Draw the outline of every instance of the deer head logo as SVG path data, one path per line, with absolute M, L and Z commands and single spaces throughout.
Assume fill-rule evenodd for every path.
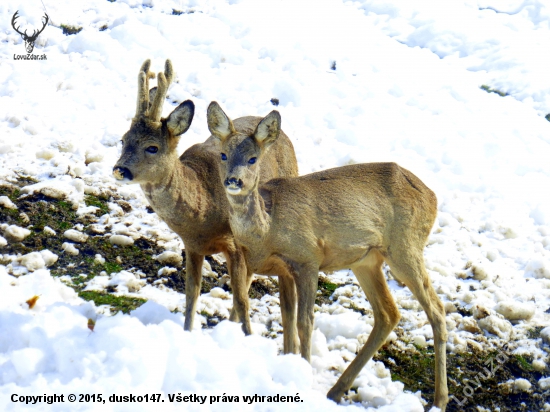
M 18 11 L 16 11 L 12 18 L 12 26 L 17 33 L 21 35 L 25 43 L 25 46 L 27 53 L 31 54 L 34 48 L 34 44 L 39 34 L 43 31 L 47 24 L 49 20 L 48 14 L 44 13 L 44 17 L 45 21 L 43 23 L 43 27 L 39 30 L 34 30 L 33 34 L 29 36 L 26 29 L 24 33 L 18 31 L 20 26 L 16 27 L 16 20 L 19 16 L 18 15 Z

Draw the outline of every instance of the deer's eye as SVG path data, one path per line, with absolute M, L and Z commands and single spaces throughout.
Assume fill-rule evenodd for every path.
M 221 160 L 223 161 L 227 160 L 227 157 L 225 153 L 221 153 Z
M 150 146 L 146 148 L 146 151 L 149 153 L 154 154 L 158 152 L 158 147 L 154 146 Z
M 251 164 L 255 164 L 257 159 L 256 157 L 253 157 L 249 159 L 248 163 Z

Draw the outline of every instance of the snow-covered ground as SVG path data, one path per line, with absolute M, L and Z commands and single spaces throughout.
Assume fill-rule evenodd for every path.
M 533 368 L 548 374 L 550 329 L 546 341 L 529 338 L 528 330 L 550 324 L 550 122 L 545 119 L 550 110 L 550 5 L 544 0 L 491 0 L 441 1 L 374 0 L 370 1 L 148 0 L 34 1 L 2 0 L 0 10 L 0 183 L 14 180 L 16 174 L 34 177 L 40 182 L 26 189 L 63 193 L 84 212 L 83 194 L 104 188 L 117 191 L 133 208 L 125 215 L 116 204 L 111 208 L 110 225 L 124 225 L 132 236 L 155 239 L 171 252 L 184 247 L 156 217 L 145 212 L 146 202 L 137 185 L 117 187 L 110 173 L 120 151 L 119 141 L 135 112 L 136 78 L 141 62 L 151 57 L 154 71 L 161 71 L 165 58 L 170 58 L 178 75 L 163 109 L 166 116 L 178 102 L 191 98 L 196 106 L 194 123 L 181 140 L 180 151 L 208 137 L 205 110 L 212 99 L 218 101 L 229 116 L 265 115 L 274 108 L 271 99 L 278 98 L 283 127 L 294 143 L 301 174 L 356 162 L 395 161 L 420 177 L 439 197 L 439 214 L 424 256 L 433 282 L 447 309 L 448 349 L 455 352 L 509 342 L 513 351 L 533 357 Z M 88 288 L 101 289 L 115 283 L 150 301 L 129 315 L 107 316 L 93 304 L 84 301 L 44 267 L 51 257 L 47 252 L 0 266 L 0 410 L 27 410 L 190 410 L 348 410 L 423 411 L 420 395 L 405 392 L 401 383 L 390 380 L 390 370 L 371 360 L 355 382 L 359 393 L 352 404 L 336 405 L 324 396 L 372 329 L 372 319 L 348 308 L 371 308 L 347 270 L 333 275 L 333 281 L 347 284 L 335 291 L 335 303 L 317 308 L 311 368 L 301 357 L 277 355 L 283 341 L 262 336 L 267 324 L 280 318 L 276 299 L 270 296 L 250 302 L 256 335 L 243 337 L 239 325 L 223 322 L 212 330 L 183 331 L 183 315 L 185 296 L 161 286 L 143 285 L 128 271 L 92 280 Z M 12 395 L 73 394 L 162 394 L 165 403 L 63 403 L 28 406 L 12 402 Z M 408 290 L 389 281 L 403 318 L 401 344 L 431 345 L 433 336 L 425 315 Z M 21 37 L 11 28 L 11 17 L 19 9 L 21 29 L 39 27 L 45 4 L 51 22 L 37 39 L 34 53 L 48 58 L 31 62 L 13 58 L 26 53 Z M 227 313 L 231 301 L 220 290 L 201 296 L 199 311 Z M 243 395 L 300 395 L 300 403 L 244 403 Z M 205 404 L 168 402 L 168 394 L 209 396 Z M 1 227 L 0 249 L 22 231 Z M 77 35 L 65 36 L 61 24 L 84 28 Z M 240 404 L 221 402 L 224 395 L 240 396 Z M 31 310 L 25 302 L 36 294 L 41 296 Z M 93 333 L 87 328 L 88 319 L 97 319 Z M 508 94 L 487 93 L 481 85 Z M 219 401 L 210 405 L 210 396 L 219 396 Z M 4 198 L 0 207 L 11 207 Z

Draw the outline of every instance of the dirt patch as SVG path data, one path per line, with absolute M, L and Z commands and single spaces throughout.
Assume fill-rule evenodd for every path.
M 105 194 L 96 196 L 88 195 L 84 198 L 86 205 L 97 207 L 96 213 L 78 217 L 71 203 L 39 194 L 34 194 L 21 197 L 21 187 L 35 182 L 23 178 L 18 180 L 21 186 L 0 186 L 0 196 L 8 196 L 18 209 L 0 208 L 0 222 L 27 228 L 32 232 L 21 242 L 10 242 L 1 252 L 7 255 L 21 255 L 47 249 L 59 256 L 57 262 L 49 268 L 53 277 L 67 275 L 72 278 L 72 287 L 79 293 L 84 287 L 86 282 L 103 272 L 110 274 L 124 270 L 145 274 L 147 282 L 151 283 L 159 279 L 158 271 L 165 266 L 152 257 L 161 253 L 165 250 L 158 246 L 154 240 L 142 238 L 135 240 L 133 245 L 129 246 L 112 245 L 103 234 L 98 234 L 91 230 L 91 225 L 96 222 L 98 217 L 109 212 L 108 201 L 116 201 L 126 213 L 131 210 L 131 205 L 120 199 L 115 199 Z M 207 293 L 213 288 L 219 286 L 230 293 L 232 288 L 226 283 L 220 284 L 219 280 L 223 275 L 227 274 L 227 266 L 207 255 L 206 259 L 218 278 L 203 277 L 201 285 L 201 293 Z M 82 232 L 90 236 L 84 244 L 74 243 L 80 252 L 76 257 L 64 252 L 61 245 L 65 242 L 75 243 L 63 237 L 63 232 L 78 224 L 83 225 Z M 185 251 L 182 251 L 183 263 L 178 270 L 167 277 L 164 285 L 185 294 Z M 277 282 L 261 282 L 254 280 L 249 293 L 251 298 L 259 298 L 266 293 L 273 294 L 278 293 Z M 43 230 L 47 226 L 57 232 L 53 237 Z M 105 261 L 99 264 L 95 257 L 99 253 Z M 97 303 L 106 299 L 95 296 Z
M 550 390 L 542 390 L 537 381 L 545 375 L 532 369 L 531 360 L 525 357 L 511 354 L 505 346 L 491 351 L 480 351 L 473 348 L 468 352 L 457 354 L 447 353 L 447 363 L 448 385 L 450 401 L 447 407 L 447 412 L 462 411 L 479 411 L 478 406 L 503 412 L 522 411 L 543 411 L 544 405 L 550 398 Z M 405 383 L 405 389 L 414 392 L 421 390 L 423 396 L 431 407 L 434 398 L 434 379 L 435 355 L 433 349 L 412 349 L 402 350 L 392 343 L 383 347 L 373 359 L 383 362 L 390 371 L 393 379 Z M 531 383 L 531 389 L 527 392 L 514 390 L 510 385 L 504 384 L 509 380 L 515 380 L 522 377 Z

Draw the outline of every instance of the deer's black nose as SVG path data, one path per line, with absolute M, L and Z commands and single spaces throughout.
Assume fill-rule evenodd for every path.
M 235 186 L 239 188 L 241 188 L 243 184 L 243 182 L 241 179 L 237 179 L 234 177 L 230 178 L 226 178 L 224 182 L 225 187 L 230 186 Z
M 113 174 L 117 180 L 125 180 L 123 179 L 132 180 L 133 176 L 131 172 L 128 168 L 124 167 L 119 167 L 117 166 L 113 168 Z

